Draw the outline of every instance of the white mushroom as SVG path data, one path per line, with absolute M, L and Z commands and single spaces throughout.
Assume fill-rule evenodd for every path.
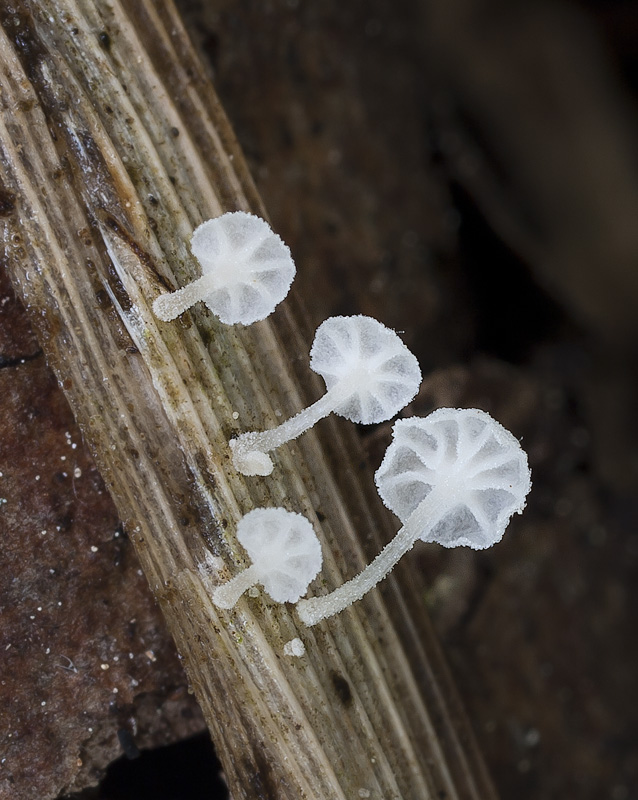
M 369 424 L 378 423 L 391 418 L 414 398 L 421 381 L 421 373 L 417 360 L 401 340 L 397 334 L 373 318 L 360 315 L 347 317 L 333 317 L 324 321 L 317 330 L 310 354 L 310 367 L 323 377 L 328 390 L 319 400 L 276 428 L 260 432 L 246 432 L 230 442 L 235 468 L 245 475 L 270 475 L 274 465 L 267 452 L 295 438 L 333 411 L 356 423 Z
M 239 522 L 237 528 L 237 539 L 246 550 L 253 564 L 224 584 L 216 588 L 211 599 L 220 609 L 231 609 L 244 592 L 257 584 L 261 585 L 272 599 L 279 603 L 295 602 L 306 593 L 309 585 L 321 569 L 322 555 L 319 541 L 310 522 L 302 515 L 279 508 L 259 508 L 248 513 Z
M 486 413 L 475 409 L 439 409 L 425 418 L 413 417 L 397 421 L 393 428 L 393 440 L 375 477 L 379 493 L 385 504 L 401 519 L 403 526 L 395 537 L 359 575 L 326 596 L 300 601 L 296 607 L 304 624 L 312 625 L 339 612 L 359 599 L 381 581 L 418 539 L 438 543 L 447 547 L 466 546 L 476 549 L 487 548 L 501 539 L 512 514 L 522 512 L 531 483 L 527 457 L 516 438 Z
M 227 213 L 203 223 L 193 232 L 190 249 L 202 268 L 202 277 L 170 294 L 160 295 L 153 304 L 153 311 L 162 321 L 171 321 L 200 300 L 225 324 L 251 324 L 267 317 L 286 296 L 295 274 L 295 266 L 288 247 L 262 218 L 239 211 Z

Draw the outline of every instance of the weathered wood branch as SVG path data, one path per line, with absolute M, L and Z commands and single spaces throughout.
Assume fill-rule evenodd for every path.
M 226 442 L 236 431 L 268 425 L 300 408 L 318 390 L 307 369 L 308 342 L 292 295 L 269 321 L 244 329 L 224 327 L 202 308 L 169 325 L 156 321 L 149 307 L 158 293 L 185 283 L 197 273 L 188 250 L 189 233 L 204 219 L 234 208 L 264 213 L 227 122 L 170 1 L 21 0 L 3 6 L 0 39 L 0 156 L 2 235 L 9 270 L 112 493 L 154 593 L 163 610 L 206 718 L 235 798 L 482 798 L 495 796 L 418 599 L 418 581 L 407 566 L 350 611 L 314 629 L 303 629 L 292 611 L 261 597 L 243 599 L 234 611 L 221 614 L 210 602 L 211 586 L 238 570 L 245 558 L 233 535 L 238 518 L 255 506 L 282 505 L 307 515 L 321 535 L 326 565 L 314 591 L 330 590 L 366 563 L 388 537 L 388 525 L 351 426 L 331 419 L 276 456 L 277 468 L 269 479 L 245 479 L 233 471 Z M 284 657 L 282 644 L 299 634 L 308 649 L 303 660 Z

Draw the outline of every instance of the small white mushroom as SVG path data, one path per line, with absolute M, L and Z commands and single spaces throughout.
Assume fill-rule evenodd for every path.
M 393 440 L 375 476 L 379 494 L 386 505 L 401 519 L 403 526 L 394 538 L 360 574 L 326 596 L 300 601 L 297 606 L 300 619 L 309 626 L 341 611 L 359 599 L 381 581 L 418 539 L 438 543 L 446 547 L 466 546 L 476 549 L 487 548 L 501 539 L 512 514 L 522 512 L 531 483 L 527 457 L 516 438 L 486 413 L 475 409 L 439 409 L 425 418 L 413 417 L 397 421 L 393 428 Z
M 330 413 L 334 412 L 356 423 L 369 424 L 377 423 L 390 419 L 414 398 L 421 382 L 421 373 L 417 360 L 396 333 L 373 318 L 359 315 L 347 317 L 333 317 L 324 321 L 317 330 L 310 354 L 310 367 L 324 378 L 327 391 L 318 401 L 275 428 L 261 432 L 244 433 L 230 442 L 235 468 L 244 475 L 270 475 L 274 465 L 267 452 L 297 437 Z
M 252 562 L 250 566 L 226 583 L 216 588 L 211 599 L 220 609 L 231 609 L 244 592 L 257 584 L 261 585 L 272 599 L 279 603 L 295 602 L 306 593 L 309 585 L 321 569 L 322 555 L 319 541 L 310 522 L 302 515 L 279 508 L 259 508 L 248 513 L 239 522 L 237 528 L 237 539 L 247 552 Z
M 194 231 L 191 242 L 191 250 L 201 267 L 203 276 L 175 292 L 159 296 L 153 304 L 153 311 L 162 321 L 171 321 L 199 301 L 203 301 L 212 312 L 224 323 L 249 325 L 268 316 L 287 295 L 296 270 L 288 247 L 262 218 L 239 211 L 227 213 L 203 223 Z

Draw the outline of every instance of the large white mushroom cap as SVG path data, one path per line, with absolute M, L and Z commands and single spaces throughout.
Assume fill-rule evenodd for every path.
M 415 417 L 398 420 L 393 427 L 393 440 L 375 476 L 379 494 L 386 505 L 405 523 L 435 487 L 441 500 L 438 506 L 440 519 L 429 523 L 421 538 L 449 547 L 463 545 L 478 549 L 486 548 L 500 540 L 512 515 L 523 511 L 531 484 L 527 457 L 516 438 L 486 412 L 475 409 L 438 409 L 425 418 Z
M 297 605 L 298 616 L 306 625 L 313 625 L 342 611 L 376 586 L 411 548 L 418 539 L 437 542 L 447 547 L 468 546 L 478 550 L 488 547 L 500 540 L 512 514 L 523 510 L 531 484 L 527 458 L 515 437 L 483 411 L 472 409 L 441 409 L 424 418 L 414 417 L 398 421 L 393 428 L 394 438 L 375 477 L 379 493 L 388 507 L 399 516 L 403 524 L 397 534 L 362 572 L 327 595 L 300 601 Z
M 259 576 L 256 582 L 262 585 L 270 597 L 278 603 L 295 602 L 307 592 L 309 585 L 319 572 L 322 565 L 321 546 L 311 523 L 303 515 L 280 508 L 259 508 L 248 513 L 240 521 L 237 528 L 237 539 L 246 550 Z
M 295 274 L 295 266 L 288 247 L 270 227 L 266 221 L 254 215 L 239 211 L 227 213 L 203 223 L 194 231 L 191 242 L 192 253 L 199 262 L 204 274 L 215 275 L 214 287 L 202 298 L 207 306 L 225 324 L 251 324 L 268 316 L 287 294 Z
M 335 405 L 334 412 L 356 423 L 369 424 L 379 423 L 391 418 L 413 399 L 417 392 L 422 378 L 418 361 L 395 332 L 391 330 L 375 319 L 364 315 L 331 317 L 323 322 L 317 330 L 310 354 L 310 367 L 323 377 L 328 390 L 338 389 L 343 383 L 352 389 L 345 400 Z

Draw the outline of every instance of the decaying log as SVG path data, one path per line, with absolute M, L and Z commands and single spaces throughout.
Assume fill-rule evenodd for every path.
M 231 467 L 227 442 L 236 431 L 271 424 L 305 404 L 319 389 L 307 370 L 308 337 L 293 294 L 269 321 L 244 329 L 224 327 L 202 308 L 172 324 L 158 323 L 149 307 L 158 293 L 185 283 L 196 274 L 187 246 L 191 231 L 202 220 L 235 207 L 265 214 L 226 120 L 170 1 L 23 0 L 3 6 L 0 39 L 0 161 L 2 237 L 11 275 L 117 505 L 151 587 L 162 608 L 207 721 L 235 798 L 493 798 L 494 792 L 455 696 L 420 600 L 418 579 L 407 565 L 352 610 L 314 629 L 304 629 L 292 611 L 261 597 L 244 599 L 233 612 L 219 613 L 210 602 L 211 587 L 241 567 L 245 555 L 233 536 L 238 518 L 253 507 L 281 505 L 305 514 L 321 534 L 326 566 L 313 591 L 328 591 L 365 564 L 392 532 L 351 427 L 331 419 L 276 456 L 277 468 L 269 479 L 242 479 Z M 299 635 L 307 647 L 303 659 L 285 657 L 282 644 Z

